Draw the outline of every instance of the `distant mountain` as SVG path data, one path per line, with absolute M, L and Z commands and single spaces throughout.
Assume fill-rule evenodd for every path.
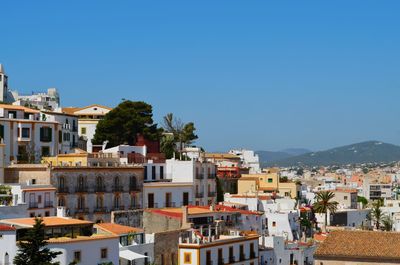
M 400 147 L 392 144 L 385 143 L 378 141 L 368 141 L 335 148 L 324 151 L 314 152 L 310 152 L 308 153 L 276 160 L 266 163 L 270 166 L 285 166 L 308 165 L 308 166 L 331 165 L 357 164 L 364 163 L 400 161 Z
M 291 157 L 311 152 L 311 151 L 307 149 L 297 148 L 290 148 L 292 149 L 287 149 L 280 151 L 256 151 L 256 152 L 259 156 L 260 163 L 264 166 L 265 166 L 272 162 L 277 161 L 283 160 Z

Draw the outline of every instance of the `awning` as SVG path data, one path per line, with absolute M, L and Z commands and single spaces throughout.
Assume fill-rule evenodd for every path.
M 121 250 L 119 253 L 120 258 L 122 258 L 130 261 L 138 259 L 147 258 L 147 256 L 142 255 L 129 250 Z

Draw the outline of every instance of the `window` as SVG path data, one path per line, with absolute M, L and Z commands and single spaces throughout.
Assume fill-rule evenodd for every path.
M 348 198 L 348 196 L 344 196 L 344 200 L 347 200 Z
M 162 166 L 160 166 L 160 179 L 163 179 L 164 177 L 164 167 Z
M 0 138 L 2 138 L 3 140 L 4 136 L 4 125 L 0 125 Z
M 38 203 L 42 203 L 42 196 L 40 195 L 38 195 Z
M 31 182 L 31 184 L 35 185 L 36 183 L 36 179 L 32 179 Z
M 50 212 L 48 211 L 46 211 L 45 214 L 46 217 L 49 217 L 50 216 Z
M 272 183 L 273 181 L 273 179 L 272 178 L 268 178 L 268 183 Z
M 59 137 L 58 141 L 59 139 L 59 143 L 62 143 L 63 139 L 62 135 L 63 137 L 62 132 L 60 129 L 59 134 L 58 139 Z
M 81 127 L 81 134 L 84 135 L 86 134 L 86 127 Z
M 156 180 L 156 167 L 154 166 L 152 166 L 152 180 Z
M 276 222 L 274 222 L 276 221 L 272 222 L 272 226 L 275 227 L 276 227 Z
M 184 255 L 184 264 L 192 264 L 191 259 L 191 253 L 189 253 L 185 252 Z
M 40 141 L 45 142 L 51 142 L 52 138 L 52 128 L 48 127 L 41 127 L 40 130 Z
M 30 129 L 28 128 L 22 128 L 22 138 L 29 138 L 30 136 Z
M 79 262 L 81 261 L 81 251 L 75 251 L 74 254 L 74 261 Z
M 41 155 L 46 157 L 47 156 L 51 155 L 50 154 L 50 147 L 44 146 L 41 148 Z
M 101 248 L 101 259 L 106 259 L 107 257 L 107 248 L 103 248 L 102 250 Z
M 148 176 L 147 171 L 147 166 L 144 166 L 144 180 L 147 180 L 147 174 Z

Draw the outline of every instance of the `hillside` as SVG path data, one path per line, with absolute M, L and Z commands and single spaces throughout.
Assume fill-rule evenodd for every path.
M 280 151 L 256 151 L 256 152 L 259 156 L 260 163 L 263 165 L 267 165 L 275 161 L 279 161 L 282 160 L 295 156 L 311 152 L 310 150 L 298 148 L 290 148 L 292 149 L 287 149 Z
M 353 164 L 375 162 L 385 162 L 400 161 L 400 147 L 395 145 L 376 141 L 369 141 L 360 143 L 334 148 L 324 151 L 312 152 L 296 156 L 293 156 L 269 162 L 267 162 L 267 165 L 272 166 L 287 166 L 306 165 L 310 166 L 327 165 L 336 165 Z

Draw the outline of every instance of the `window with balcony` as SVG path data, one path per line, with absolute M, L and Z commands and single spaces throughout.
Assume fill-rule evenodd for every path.
M 51 142 L 52 138 L 52 128 L 48 127 L 41 127 L 40 130 L 40 141 L 43 142 Z

